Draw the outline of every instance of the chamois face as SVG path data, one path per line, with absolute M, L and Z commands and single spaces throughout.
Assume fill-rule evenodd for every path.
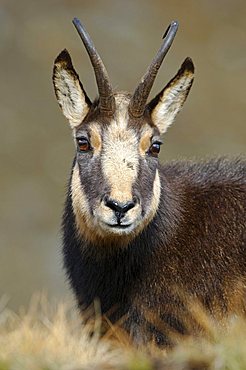
M 159 131 L 145 122 L 135 122 L 129 118 L 128 110 L 129 98 L 125 93 L 115 95 L 116 109 L 114 116 L 110 118 L 97 116 L 96 109 L 89 119 L 74 130 L 75 140 L 77 149 L 75 166 L 73 170 L 72 185 L 73 206 L 78 219 L 82 209 L 83 211 L 83 223 L 93 231 L 103 237 L 135 233 L 141 229 L 154 215 L 158 206 L 160 194 L 160 182 L 158 172 L 158 161 L 157 156 L 160 144 Z M 84 231 L 84 226 L 80 224 Z
M 114 94 L 115 108 L 113 114 L 108 115 L 101 112 L 99 102 L 91 103 L 85 92 L 77 74 L 72 65 L 71 59 L 67 51 L 63 51 L 58 57 L 55 62 L 53 79 L 57 98 L 64 114 L 69 120 L 73 133 L 76 149 L 74 166 L 72 171 L 71 188 L 72 203 L 78 229 L 80 233 L 90 241 L 98 239 L 106 241 L 110 239 L 129 240 L 140 232 L 153 218 L 158 208 L 161 192 L 161 187 L 158 169 L 158 155 L 161 143 L 161 136 L 172 122 L 184 103 L 192 83 L 194 67 L 190 59 L 186 59 L 178 73 L 162 91 L 147 105 L 143 115 L 137 118 L 132 116 L 129 109 L 131 94 L 118 92 Z

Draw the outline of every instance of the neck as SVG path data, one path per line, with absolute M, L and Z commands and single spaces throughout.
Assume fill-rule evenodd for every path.
M 129 292 L 133 289 L 136 281 L 141 278 L 141 274 L 145 269 L 155 252 L 156 248 L 167 248 L 169 238 L 174 235 L 177 224 L 178 203 L 170 186 L 166 183 L 161 198 L 159 207 L 154 218 L 143 230 L 139 235 L 129 242 L 127 246 L 122 247 L 117 240 L 112 240 L 109 245 L 90 242 L 79 233 L 76 227 L 76 222 L 72 207 L 71 193 L 69 190 L 63 220 L 63 248 L 65 265 L 69 279 L 75 291 L 80 306 L 83 308 L 90 306 L 96 298 L 100 299 L 102 312 L 105 313 L 111 308 L 119 304 L 122 308 L 119 314 L 123 315 L 128 306 L 128 302 L 126 297 L 130 296 Z M 166 180 L 162 178 L 162 184 Z

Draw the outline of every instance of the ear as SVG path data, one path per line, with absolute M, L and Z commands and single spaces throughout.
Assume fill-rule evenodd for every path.
M 176 75 L 167 85 L 148 105 L 153 123 L 159 130 L 162 135 L 173 122 L 176 116 L 181 109 L 187 97 L 193 82 L 194 74 L 194 66 L 192 61 L 190 58 L 186 58 L 181 67 Z
M 68 119 L 71 127 L 74 128 L 80 124 L 83 120 L 87 114 L 91 105 L 90 100 L 84 90 L 83 86 L 80 81 L 78 75 L 74 69 L 72 63 L 71 58 L 67 50 L 65 48 L 58 56 L 55 61 L 53 71 L 53 81 L 56 97 L 65 117 Z

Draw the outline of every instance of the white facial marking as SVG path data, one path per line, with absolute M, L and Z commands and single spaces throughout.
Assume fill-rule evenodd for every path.
M 73 210 L 74 208 L 76 214 L 81 215 L 89 219 L 90 217 L 89 209 L 89 205 L 85 194 L 82 188 L 80 180 L 79 168 L 77 163 L 76 163 L 73 169 L 71 185 L 72 198 Z
M 159 205 L 161 192 L 161 184 L 158 170 L 156 170 L 156 173 L 153 185 L 153 190 L 151 203 L 149 208 L 146 213 L 146 219 L 145 221 L 147 225 L 151 220 L 152 220 L 156 213 Z
M 110 197 L 115 200 L 121 202 L 132 201 L 132 186 L 137 177 L 139 160 L 138 147 L 138 139 L 134 130 L 130 128 L 127 128 L 128 118 L 128 101 L 124 98 L 120 96 L 116 101 L 119 108 L 115 118 L 110 124 L 107 130 L 105 131 L 103 141 L 103 149 L 101 159 L 103 173 L 111 189 Z

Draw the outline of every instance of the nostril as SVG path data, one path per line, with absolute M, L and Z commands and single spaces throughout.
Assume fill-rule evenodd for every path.
M 122 208 L 118 202 L 112 199 L 110 199 L 107 195 L 104 199 L 105 205 L 111 209 L 116 212 L 121 212 L 122 210 Z
M 113 199 L 111 199 L 107 196 L 104 197 L 104 202 L 106 206 L 113 210 L 114 212 L 122 215 L 123 214 L 124 214 L 135 206 L 136 203 L 133 201 L 129 201 L 124 204 L 121 203 L 116 201 Z
M 125 213 L 134 207 L 136 203 L 134 201 L 131 201 L 127 202 L 124 206 L 123 204 L 122 211 Z

